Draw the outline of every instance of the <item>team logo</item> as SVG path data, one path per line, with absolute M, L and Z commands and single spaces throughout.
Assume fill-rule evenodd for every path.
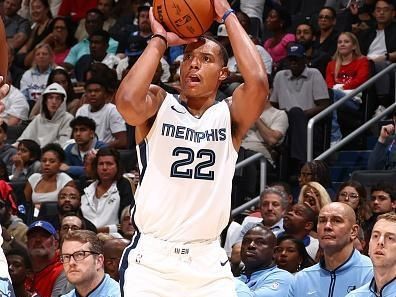
M 356 286 L 348 286 L 347 293 L 349 293 L 356 289 Z
M 280 286 L 279 282 L 273 282 L 270 287 L 270 288 L 274 290 L 278 290 L 279 286 Z

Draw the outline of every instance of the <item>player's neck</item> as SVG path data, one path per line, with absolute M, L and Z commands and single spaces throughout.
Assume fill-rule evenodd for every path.
M 381 292 L 380 291 L 385 285 L 391 281 L 396 278 L 396 267 L 375 267 L 374 269 L 374 273 L 376 286 L 377 292 Z
M 326 251 L 325 249 L 324 253 L 325 265 L 327 270 L 332 271 L 339 267 L 341 265 L 346 262 L 351 255 L 354 249 L 352 244 L 348 244 L 348 245 L 341 249 L 342 250 L 334 251 Z
M 192 114 L 199 117 L 209 108 L 215 103 L 215 96 L 204 97 L 200 97 L 188 98 L 183 96 L 183 98 L 181 95 L 181 100 L 185 102 L 186 102 L 188 108 L 191 114 Z

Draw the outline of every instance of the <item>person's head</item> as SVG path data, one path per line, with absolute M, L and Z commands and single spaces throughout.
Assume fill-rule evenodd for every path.
M 61 164 L 65 161 L 65 155 L 64 151 L 60 145 L 56 143 L 51 143 L 46 145 L 42 148 L 41 155 L 41 174 L 51 176 L 55 175 L 60 172 L 60 168 Z
M 64 105 L 64 109 L 66 109 L 66 105 L 67 95 L 65 90 L 60 84 L 56 83 L 52 83 L 51 85 L 47 86 L 42 95 L 42 111 L 47 119 L 52 119 L 55 114 L 59 114 L 62 111 L 61 106 Z
M 93 58 L 93 59 L 102 61 L 101 60 L 106 56 L 107 52 L 107 50 L 110 38 L 110 36 L 108 32 L 101 29 L 94 32 L 89 36 L 90 48 L 90 52 Z
M 317 215 L 322 208 L 326 205 L 332 202 L 326 190 L 322 185 L 317 182 L 310 182 L 305 185 L 302 188 L 300 192 L 298 201 L 299 203 L 303 203 L 310 207 L 314 212 Z
M 44 71 L 48 69 L 54 62 L 54 54 L 52 49 L 51 46 L 45 43 L 40 43 L 35 47 L 34 52 L 34 56 L 33 65 L 37 67 L 40 71 Z
M 24 249 L 18 248 L 14 248 L 9 251 L 5 255 L 7 260 L 8 266 L 8 270 L 14 287 L 24 286 L 26 279 L 32 268 L 30 259 L 28 253 Z
M 29 226 L 27 232 L 27 246 L 29 254 L 32 260 L 32 264 L 35 265 L 35 259 L 38 259 L 50 261 L 54 258 L 56 250 L 58 246 L 58 242 L 56 236 L 56 230 L 48 221 L 36 221 Z
M 296 37 L 296 41 L 304 46 L 305 50 L 306 50 L 312 47 L 313 41 L 315 36 L 314 34 L 314 30 L 313 26 L 309 23 L 301 23 L 296 27 L 296 31 L 295 33 Z
M 0 120 L 0 145 L 2 145 L 6 142 L 7 136 L 8 126 L 6 122 L 2 120 Z
M 313 160 L 315 161 L 308 162 L 303 165 L 300 171 L 299 179 L 298 177 L 300 187 L 311 181 L 315 181 L 319 183 L 324 187 L 327 188 L 330 186 L 331 182 L 330 173 L 329 168 L 325 162 L 320 160 Z
M 277 244 L 274 250 L 274 256 L 275 262 L 279 268 L 283 269 L 291 273 L 295 273 L 303 269 L 311 266 L 315 264 L 314 260 L 309 256 L 303 242 L 299 240 L 288 234 L 284 234 L 277 238 Z
M 339 36 L 337 42 L 337 49 L 334 55 L 335 60 L 339 59 L 342 61 L 343 58 L 352 55 L 353 59 L 355 59 L 361 56 L 361 53 L 359 43 L 357 38 L 353 33 L 349 32 L 342 32 Z
M 94 120 L 90 118 L 83 116 L 77 116 L 77 117 L 73 119 L 70 123 L 70 127 L 72 128 L 72 137 L 75 141 L 78 146 L 82 147 L 87 145 L 91 143 L 95 137 L 95 134 L 96 124 Z
M 383 271 L 395 271 L 396 263 L 396 213 L 387 213 L 379 216 L 373 228 L 369 245 L 369 254 L 371 259 L 373 263 L 374 269 L 380 269 Z
M 73 212 L 69 212 L 64 215 L 60 223 L 59 234 L 59 240 L 61 244 L 62 244 L 64 237 L 70 232 L 78 230 L 85 230 L 86 228 L 85 223 L 82 217 Z
M 122 210 L 120 218 L 121 230 L 121 234 L 122 234 L 124 238 L 131 240 L 133 235 L 135 231 L 135 229 L 133 225 L 131 220 L 131 216 L 130 212 L 131 212 L 130 206 L 127 206 Z
M 386 26 L 392 22 L 395 15 L 395 8 L 393 2 L 389 0 L 378 0 L 375 5 L 374 16 L 379 26 Z
M 87 99 L 87 103 L 89 103 L 91 107 L 91 110 L 95 112 L 101 109 L 106 103 L 110 96 L 110 94 L 108 90 L 108 85 L 104 78 L 97 76 L 99 75 L 94 75 L 91 79 L 86 82 L 85 89 L 85 94 Z
M 115 4 L 115 1 L 113 0 L 98 0 L 97 5 L 97 9 L 101 11 L 106 19 L 110 17 L 112 10 Z
M 346 203 L 347 204 L 351 206 L 355 211 L 356 212 L 358 208 L 358 207 L 362 207 L 365 203 L 367 196 L 366 190 L 364 186 L 357 181 L 351 180 L 345 182 L 340 186 L 336 196 L 337 201 Z
M 318 25 L 320 30 L 325 31 L 332 30 L 336 24 L 336 11 L 331 7 L 326 7 L 328 6 L 324 7 L 319 11 L 318 20 Z
M 341 251 L 348 247 L 352 247 L 358 232 L 359 227 L 356 223 L 356 216 L 354 210 L 347 204 L 339 202 L 333 202 L 321 208 L 318 218 L 317 230 L 319 243 L 325 254 L 330 255 Z
M 274 4 L 268 14 L 265 21 L 265 25 L 268 30 L 272 32 L 285 32 L 287 29 L 291 24 L 291 17 L 287 10 L 281 6 L 280 5 L 276 5 Z
M 70 18 L 66 17 L 58 16 L 52 20 L 49 27 L 49 31 L 55 36 L 56 40 L 56 42 L 62 45 L 66 45 L 68 47 L 72 47 L 76 42 L 76 40 L 73 34 L 73 30 L 72 25 Z
M 204 36 L 197 41 L 186 46 L 183 59 L 180 68 L 180 82 L 183 96 L 187 98 L 199 98 L 207 96 L 215 96 L 220 83 L 228 77 L 228 67 L 227 69 L 228 55 L 226 49 L 216 40 L 212 37 Z
M 35 162 L 36 161 L 40 160 L 41 156 L 41 149 L 39 145 L 33 140 L 28 139 L 24 139 L 19 141 L 18 142 L 17 153 L 20 157 L 24 163 L 24 164 L 29 165 Z
M 17 207 L 13 197 L 11 194 L 6 195 L 0 194 L 0 224 L 1 226 L 5 226 L 9 224 L 10 222 L 11 216 L 16 214 L 17 212 Z M 4 181 L 0 182 L 4 185 Z
M 283 226 L 285 230 L 285 233 L 296 236 L 301 237 L 300 240 L 307 235 L 315 228 L 316 222 L 316 215 L 314 211 L 309 207 L 305 204 L 299 203 L 292 206 L 286 213 L 284 217 L 284 222 Z
M 94 232 L 86 230 L 78 230 L 67 233 L 63 239 L 60 258 L 63 265 L 67 280 L 77 288 L 85 286 L 91 286 L 95 287 L 102 279 L 104 275 L 104 268 L 103 245 L 102 243 Z
M 248 15 L 245 13 L 241 11 L 237 11 L 236 14 L 238 20 L 248 35 L 250 32 L 250 27 L 251 21 Z
M 60 190 L 58 194 L 58 210 L 59 214 L 63 215 L 69 212 L 73 212 L 77 213 L 79 211 L 81 204 L 81 196 L 79 191 L 76 187 L 68 185 L 67 185 Z
M 287 208 L 288 204 L 288 198 L 286 194 L 278 189 L 273 187 L 269 187 L 262 192 L 260 196 L 260 210 L 264 225 L 268 227 L 272 226 L 281 220 Z
M 32 0 L 30 3 L 30 12 L 31 18 L 33 22 L 42 23 L 49 18 L 53 18 L 50 10 L 50 6 L 48 0 Z
M 70 101 L 74 99 L 76 97 L 71 80 L 70 76 L 67 71 L 63 68 L 58 66 L 54 69 L 51 72 L 48 77 L 47 83 L 47 87 L 53 83 L 57 83 L 61 85 L 64 89 L 66 92 L 67 97 L 66 101 Z
M 86 14 L 85 28 L 88 35 L 89 36 L 95 31 L 103 29 L 103 26 L 105 18 L 103 13 L 99 10 L 97 8 L 93 8 L 89 10 L 88 10 Z
M 287 195 L 288 199 L 288 206 L 291 206 L 293 203 L 293 198 L 291 186 L 286 182 L 281 181 L 277 181 L 270 184 L 269 183 L 269 187 L 278 189 L 279 191 L 283 192 Z
M 93 167 L 95 171 L 97 179 L 102 182 L 116 181 L 120 179 L 122 175 L 120 160 L 120 154 L 116 149 L 112 148 L 100 148 L 97 153 L 93 163 Z
M 382 214 L 389 212 L 395 211 L 396 207 L 396 192 L 395 188 L 392 184 L 386 183 L 379 183 L 371 188 L 370 202 L 369 202 L 372 212 L 377 215 Z
M 138 21 L 138 25 L 139 31 L 140 31 L 145 34 L 150 33 L 151 31 L 151 23 L 149 18 L 149 14 L 150 6 L 151 5 L 145 4 L 138 6 L 138 16 L 137 14 Z
M 21 7 L 22 1 L 23 0 L 5 0 L 3 4 L 3 11 L 5 16 L 11 17 L 17 14 L 17 13 Z
M 287 46 L 287 63 L 288 67 L 292 73 L 293 76 L 296 77 L 300 76 L 306 67 L 305 49 L 303 45 L 298 43 L 289 43 Z
M 109 274 L 114 280 L 119 281 L 119 265 L 122 255 L 124 249 L 129 245 L 130 241 L 125 239 L 112 239 L 104 241 L 104 267 L 105 273 Z
M 276 245 L 276 238 L 272 231 L 268 228 L 261 225 L 257 225 L 249 230 L 244 236 L 242 241 L 241 248 L 241 261 L 245 264 L 247 272 L 251 273 L 255 271 L 259 270 L 268 266 L 273 262 L 274 249 Z

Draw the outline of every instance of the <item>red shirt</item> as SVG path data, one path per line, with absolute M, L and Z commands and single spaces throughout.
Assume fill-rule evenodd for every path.
M 369 64 L 368 59 L 364 56 L 354 60 L 348 64 L 344 65 L 341 65 L 336 79 L 335 76 L 335 67 L 336 63 L 335 60 L 330 61 L 327 66 L 326 75 L 326 81 L 328 88 L 332 88 L 336 84 L 344 84 L 343 89 L 348 90 L 352 90 L 358 87 L 365 82 L 366 82 L 369 77 Z
M 58 14 L 60 16 L 71 16 L 73 22 L 78 22 L 86 16 L 86 12 L 91 9 L 96 7 L 97 5 L 97 0 L 63 0 L 60 7 Z

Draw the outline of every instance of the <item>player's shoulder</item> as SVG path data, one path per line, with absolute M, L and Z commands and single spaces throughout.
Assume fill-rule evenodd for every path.
M 370 290 L 370 286 L 371 282 L 370 282 L 352 291 L 345 296 L 346 297 L 364 297 L 377 296 Z

